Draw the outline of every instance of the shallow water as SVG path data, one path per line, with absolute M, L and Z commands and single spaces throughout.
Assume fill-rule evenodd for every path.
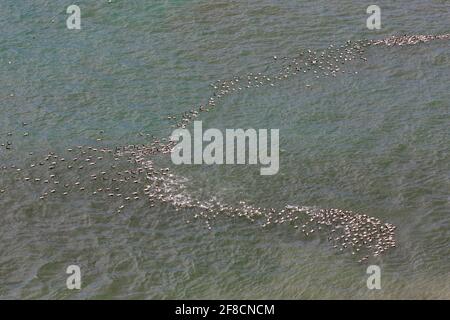
M 347 67 L 359 73 L 315 80 L 307 90 L 302 80 L 287 81 L 274 89 L 250 90 L 224 99 L 216 110 L 201 115 L 204 127 L 225 128 L 280 128 L 280 172 L 274 176 L 259 176 L 259 166 L 171 167 L 177 174 L 187 177 L 189 192 L 203 198 L 214 196 L 230 203 L 244 200 L 259 206 L 283 207 L 287 204 L 340 208 L 365 213 L 396 225 L 397 248 L 369 261 L 382 268 L 382 291 L 369 291 L 366 286 L 366 264 L 359 264 L 350 254 L 337 252 L 321 237 L 304 238 L 300 232 L 283 225 L 262 229 L 244 220 L 219 218 L 210 232 L 202 223 L 186 224 L 185 213 L 164 205 L 149 207 L 147 202 L 138 200 L 118 214 L 109 199 L 75 193 L 67 201 L 60 197 L 42 203 L 38 189 L 13 181 L 9 175 L 0 171 L 0 188 L 18 190 L 0 195 L 0 298 L 430 298 L 450 298 L 449 210 L 450 206 L 449 124 L 450 41 L 427 43 L 409 47 L 375 48 L 367 51 L 368 62 L 359 61 Z M 355 1 L 341 1 L 338 7 L 326 1 L 246 1 L 146 1 L 78 2 L 82 12 L 82 31 L 66 30 L 65 1 L 8 2 L 2 5 L 0 55 L 0 142 L 12 141 L 12 150 L 0 149 L 1 164 L 27 164 L 50 150 L 66 154 L 66 148 L 81 144 L 116 146 L 147 142 L 140 132 L 166 137 L 171 131 L 166 115 L 180 113 L 207 99 L 211 82 L 250 72 L 265 71 L 273 56 L 292 56 L 300 49 L 320 49 L 363 38 L 384 38 L 390 35 L 448 33 L 449 5 L 439 1 L 410 1 L 382 2 L 382 30 L 372 32 L 365 27 L 365 6 Z M 81 291 L 67 291 L 65 268 L 71 264 L 81 265 L 83 285 Z

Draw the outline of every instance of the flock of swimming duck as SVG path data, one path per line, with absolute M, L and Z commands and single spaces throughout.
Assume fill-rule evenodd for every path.
M 378 256 L 396 246 L 394 225 L 383 222 L 376 218 L 346 210 L 286 205 L 284 208 L 266 208 L 248 204 L 244 201 L 234 204 L 229 204 L 213 199 L 197 199 L 188 190 L 185 184 L 185 179 L 172 173 L 169 167 L 159 167 L 155 162 L 156 156 L 169 156 L 175 143 L 168 138 L 159 139 L 152 136 L 152 141 L 144 145 L 135 145 L 113 148 L 97 146 L 80 146 L 67 149 L 63 155 L 51 151 L 42 158 L 37 158 L 31 153 L 26 165 L 22 167 L 15 165 L 0 165 L 0 171 L 10 183 L 8 187 L 0 185 L 0 198 L 6 192 L 20 192 L 14 182 L 20 181 L 34 196 L 37 192 L 36 201 L 60 200 L 81 193 L 91 196 L 97 196 L 116 200 L 117 205 L 116 212 L 121 213 L 129 203 L 137 201 L 148 201 L 150 206 L 165 204 L 173 206 L 176 211 L 190 209 L 194 214 L 185 223 L 203 220 L 209 230 L 215 218 L 219 216 L 243 217 L 263 228 L 270 228 L 275 225 L 282 224 L 290 225 L 306 236 L 321 234 L 339 251 L 348 251 L 362 262 L 368 260 L 370 256 Z M 413 45 L 434 40 L 450 40 L 450 34 L 442 35 L 420 35 L 392 37 L 380 40 L 370 40 L 348 41 L 343 45 L 336 47 L 332 45 L 321 51 L 306 50 L 291 58 L 274 56 L 271 62 L 279 64 L 279 71 L 272 74 L 252 73 L 233 77 L 227 80 L 219 80 L 211 84 L 212 92 L 205 102 L 179 115 L 170 115 L 166 118 L 174 122 L 172 127 L 186 127 L 203 112 L 212 111 L 224 97 L 254 88 L 277 86 L 292 77 L 307 74 L 315 78 L 328 77 L 335 77 L 343 73 L 351 72 L 344 69 L 345 64 L 353 60 L 366 61 L 365 52 L 371 46 L 392 46 Z M 7 133 L 7 142 L 0 145 L 7 152 L 12 152 L 14 147 L 11 141 L 14 133 Z

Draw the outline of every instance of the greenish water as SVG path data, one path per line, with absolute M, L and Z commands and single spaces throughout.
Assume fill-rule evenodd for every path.
M 450 143 L 450 44 L 447 40 L 408 47 L 374 48 L 367 52 L 368 62 L 356 62 L 348 67 L 359 74 L 316 80 L 308 91 L 301 80 L 288 81 L 276 88 L 246 91 L 225 99 L 215 111 L 201 115 L 204 127 L 225 128 L 280 128 L 280 172 L 274 176 L 259 176 L 259 166 L 173 167 L 176 172 L 187 177 L 191 194 L 217 197 L 231 203 L 244 199 L 256 205 L 279 207 L 289 204 L 339 208 L 365 213 L 396 225 L 397 248 L 370 262 L 381 266 L 383 290 L 369 291 L 366 286 L 366 265 L 357 263 L 349 254 L 336 252 L 321 236 L 306 239 L 290 227 L 278 226 L 262 230 L 244 220 L 219 219 L 210 232 L 200 223 L 186 225 L 183 214 L 167 206 L 150 207 L 143 199 L 117 215 L 108 201 L 75 194 L 67 201 L 42 202 L 34 189 L 16 185 L 4 174 L 0 173 L 0 188 L 21 190 L 0 194 L 0 298 L 104 299 L 229 298 L 355 298 L 450 298 Z M 382 30 L 371 31 L 366 28 L 366 5 L 358 1 L 339 1 L 339 5 L 325 1 L 119 1 L 78 1 L 82 16 L 82 31 L 66 29 L 67 1 L 3 1 L 0 7 L 0 143 L 12 142 L 12 150 L 0 149 L 0 165 L 27 162 L 31 151 L 36 155 L 82 144 L 96 145 L 99 137 L 109 146 L 146 143 L 139 131 L 165 137 L 172 132 L 165 116 L 190 109 L 205 99 L 211 82 L 250 72 L 264 71 L 274 55 L 291 56 L 301 49 L 319 49 L 363 38 L 383 38 L 395 34 L 440 34 L 449 32 L 450 6 L 447 1 L 381 1 Z M 73 292 L 66 288 L 66 266 L 77 263 L 82 269 L 82 290 Z

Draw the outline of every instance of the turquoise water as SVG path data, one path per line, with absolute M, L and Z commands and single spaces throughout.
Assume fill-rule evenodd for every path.
M 407 47 L 373 48 L 367 51 L 368 62 L 358 61 L 347 67 L 359 73 L 315 80 L 308 90 L 301 79 L 292 79 L 275 88 L 249 90 L 225 99 L 215 111 L 200 115 L 205 128 L 280 128 L 280 172 L 274 176 L 259 176 L 259 166 L 172 167 L 175 172 L 188 178 L 189 191 L 201 197 L 215 196 L 231 203 L 244 199 L 256 205 L 279 207 L 289 204 L 339 208 L 365 213 L 396 225 L 397 248 L 371 261 L 382 269 L 382 290 L 372 292 L 366 288 L 366 265 L 357 263 L 351 255 L 337 252 L 320 236 L 305 239 L 299 232 L 281 225 L 263 230 L 243 220 L 220 218 L 209 232 L 202 223 L 185 224 L 184 213 L 162 205 L 151 207 L 143 200 L 116 214 L 109 201 L 76 194 L 66 201 L 40 202 L 37 191 L 12 182 L 6 173 L 0 174 L 0 188 L 18 190 L 0 195 L 0 298 L 68 299 L 265 298 L 450 298 L 450 193 L 450 90 L 450 44 L 447 40 Z M 407 34 L 440 34 L 449 32 L 449 4 L 444 1 L 379 1 L 382 12 L 382 30 L 370 31 L 365 27 L 367 5 L 356 1 L 340 1 L 338 6 L 325 1 L 113 1 L 78 1 L 82 17 L 82 31 L 66 29 L 67 1 L 4 1 L 0 7 L 0 98 L 0 143 L 12 142 L 12 150 L 0 149 L 0 165 L 22 164 L 50 150 L 61 151 L 80 144 L 116 146 L 147 142 L 140 132 L 166 137 L 172 130 L 165 116 L 191 109 L 208 97 L 211 82 L 238 74 L 265 71 L 274 56 L 292 56 L 300 49 L 319 49 L 353 40 Z M 66 288 L 66 266 L 77 263 L 82 269 L 82 290 L 73 292 Z

